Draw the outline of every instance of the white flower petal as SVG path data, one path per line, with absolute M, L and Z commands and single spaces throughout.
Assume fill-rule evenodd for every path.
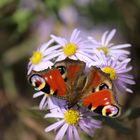
M 113 29 L 106 38 L 105 42 L 105 46 L 107 46 L 112 39 L 116 32 L 116 29 Z
M 76 40 L 80 33 L 80 30 L 79 32 L 76 28 L 72 33 L 71 37 L 70 38 L 70 42 L 74 42 Z
M 33 70 L 37 71 L 41 71 L 47 69 L 53 65 L 54 64 L 50 61 L 45 61 L 47 62 L 42 62 L 35 66 L 34 66 Z
M 114 50 L 113 49 L 115 50 L 117 49 L 121 49 L 124 48 L 122 49 L 126 48 L 131 47 L 131 44 L 122 44 L 118 45 L 115 45 L 110 48 L 110 49 Z
M 62 140 L 65 134 L 68 127 L 68 125 L 69 124 L 65 123 L 58 132 L 55 138 L 55 140 Z
M 66 57 L 63 53 L 59 56 L 58 57 L 55 61 L 57 62 L 58 61 L 64 60 Z
M 121 77 L 118 77 L 118 79 L 124 82 L 132 85 L 135 84 L 135 80 L 134 82 L 133 80 Z
M 29 75 L 31 72 L 33 68 L 33 65 L 31 65 L 28 69 L 27 75 Z
M 106 35 L 107 37 L 108 31 L 107 31 L 105 32 L 104 32 L 102 37 L 101 40 L 102 45 L 105 45 Z
M 63 46 L 59 45 L 56 45 L 54 46 L 49 47 L 46 51 L 43 52 L 44 57 L 45 56 L 49 54 L 53 54 L 54 52 L 52 51 L 55 51 Z
M 69 57 L 69 58 L 73 60 L 77 60 L 79 59 L 75 56 L 73 55 Z
M 33 95 L 33 99 L 34 98 L 38 97 L 46 93 L 43 92 L 41 91 L 38 92 Z
M 49 113 L 44 116 L 44 118 L 52 118 L 50 117 L 55 118 L 64 118 L 64 115 L 60 113 L 56 112 L 52 112 L 54 113 Z
M 63 125 L 64 124 L 64 120 L 60 120 L 62 121 L 59 121 L 51 125 L 46 128 L 45 127 L 45 132 L 48 132 L 54 129 Z
M 129 51 L 123 50 L 110 50 L 110 52 L 116 54 L 117 52 L 119 56 L 120 55 L 124 54 L 129 55 L 131 53 Z
M 57 51 L 56 51 L 52 54 L 48 55 L 44 57 L 44 61 L 46 61 L 54 58 L 59 56 L 63 54 L 63 51 L 61 50 Z
M 80 140 L 79 134 L 78 133 L 75 127 L 73 125 L 73 131 L 75 139 L 76 140 Z
M 95 45 L 99 45 L 100 43 L 96 41 L 93 37 L 89 36 L 88 39 Z
M 67 140 L 73 140 L 73 131 L 72 126 L 70 126 L 68 127 L 67 136 Z
M 51 35 L 51 39 L 52 38 L 58 43 L 63 46 L 65 46 L 67 42 L 66 39 L 59 37 L 57 37 L 53 35 Z
M 42 45 L 39 49 L 42 53 L 43 52 L 47 49 L 49 45 L 50 45 L 55 41 L 52 39 L 50 40 L 46 43 Z
M 47 98 L 47 97 L 48 96 L 44 95 L 39 105 L 39 108 L 40 110 L 44 109 L 43 106 Z

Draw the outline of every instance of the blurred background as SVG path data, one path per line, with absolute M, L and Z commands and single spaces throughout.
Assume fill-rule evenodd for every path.
M 140 77 L 139 73 L 140 69 L 140 20 L 140 0 L 66 0 L 13 0 L 0 0 L 0 140 L 54 140 L 54 133 L 46 133 L 42 130 L 51 123 L 51 120 L 47 120 L 43 118 L 45 112 L 41 112 L 36 109 L 40 99 L 31 99 L 34 92 L 32 88 L 28 85 L 26 77 L 27 67 L 28 62 L 33 50 L 49 39 L 49 35 L 53 33 L 57 35 L 65 36 L 70 34 L 74 28 L 79 28 L 85 35 L 96 35 L 98 38 L 104 31 L 116 28 L 117 32 L 115 36 L 115 41 L 121 43 L 131 43 L 132 47 L 130 48 L 132 61 L 131 64 L 134 68 L 132 72 L 135 78 L 137 84 L 132 87 L 134 94 L 127 94 L 127 96 L 122 96 L 121 101 L 123 105 L 123 115 L 118 119 L 112 119 L 102 118 L 104 124 L 103 128 L 97 131 L 94 135 L 94 139 L 99 140 L 140 140 L 140 92 L 139 94 L 140 88 L 139 83 Z M 81 134 L 82 140 L 92 140 L 88 136 Z

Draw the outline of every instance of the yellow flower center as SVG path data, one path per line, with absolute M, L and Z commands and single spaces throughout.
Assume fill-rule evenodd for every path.
M 74 54 L 75 54 L 76 50 L 77 50 L 77 46 L 75 44 L 71 43 L 67 43 L 63 48 L 64 53 L 66 56 L 70 56 Z
M 70 125 L 75 125 L 80 118 L 80 113 L 77 111 L 70 109 L 66 111 L 64 115 L 64 118 L 65 122 L 69 124 Z
M 42 57 L 43 57 L 41 52 L 37 51 L 35 52 L 33 52 L 33 54 L 31 58 L 30 59 L 33 65 L 34 64 L 36 65 L 39 64 L 42 59 Z
M 111 80 L 115 80 L 116 78 L 116 72 L 113 68 L 109 67 L 105 67 L 102 71 L 108 74 L 109 74 Z
M 96 49 L 99 51 L 102 50 L 107 57 L 108 53 L 108 48 L 103 46 Z

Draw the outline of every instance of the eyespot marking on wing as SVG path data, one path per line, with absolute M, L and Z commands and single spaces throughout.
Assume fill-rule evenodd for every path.
M 39 91 L 45 87 L 46 83 L 44 79 L 39 75 L 38 74 L 34 74 L 30 77 L 29 81 L 32 86 L 33 86 L 35 90 Z

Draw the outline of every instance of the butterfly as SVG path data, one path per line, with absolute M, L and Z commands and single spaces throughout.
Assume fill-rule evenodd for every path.
M 34 87 L 34 89 L 38 91 L 42 91 L 49 95 L 50 95 L 66 100 L 69 108 L 73 107 L 74 105 L 78 103 L 92 111 L 93 111 L 104 116 L 113 117 L 115 117 L 119 115 L 120 111 L 120 109 L 114 97 L 113 90 L 113 84 L 108 75 L 101 71 L 101 69 L 94 66 L 91 66 L 88 70 L 85 63 L 79 60 L 72 60 L 68 58 L 65 59 L 65 60 L 57 62 L 53 65 L 51 69 L 50 68 L 43 71 L 38 72 L 34 71 L 28 76 L 28 80 L 30 84 Z

